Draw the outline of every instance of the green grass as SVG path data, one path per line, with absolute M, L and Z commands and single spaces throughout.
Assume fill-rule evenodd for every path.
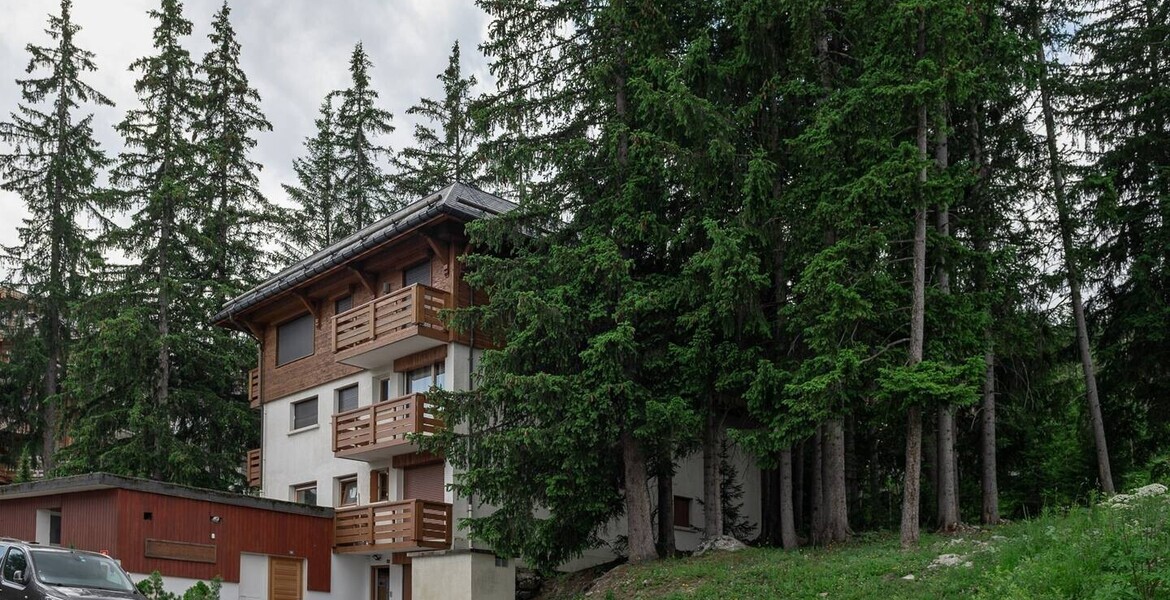
M 895 534 L 858 535 L 852 543 L 832 549 L 805 549 L 795 552 L 760 548 L 616 568 L 601 579 L 587 597 L 581 591 L 546 594 L 543 600 L 598 599 L 630 600 L 634 599 L 847 598 L 909 599 L 964 598 L 1000 599 L 1005 598 L 1170 598 L 1170 499 L 1164 496 L 1135 502 L 1129 509 L 1079 508 L 986 530 L 966 532 L 953 536 L 925 535 L 917 549 L 901 551 Z M 928 567 L 941 554 L 960 554 L 971 566 Z M 914 580 L 902 579 L 912 573 Z

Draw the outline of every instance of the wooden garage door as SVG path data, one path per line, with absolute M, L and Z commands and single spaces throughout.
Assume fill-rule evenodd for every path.
M 441 502 L 445 501 L 444 478 L 444 462 L 438 462 L 426 465 L 404 468 L 404 488 L 403 499 L 421 499 Z
M 302 560 L 294 558 L 269 557 L 269 591 L 268 596 L 269 600 L 302 600 Z

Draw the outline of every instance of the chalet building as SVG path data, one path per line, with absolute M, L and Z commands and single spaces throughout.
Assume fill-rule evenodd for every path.
M 473 295 L 463 278 L 460 257 L 468 251 L 465 223 L 511 211 L 516 205 L 463 184 L 454 184 L 297 263 L 226 304 L 213 322 L 251 334 L 259 343 L 258 365 L 248 376 L 251 405 L 262 414 L 262 445 L 248 453 L 245 472 L 260 497 L 240 501 L 266 503 L 270 517 L 238 515 L 217 507 L 223 495 L 207 492 L 209 504 L 183 508 L 191 529 L 155 530 L 147 537 L 140 523 L 151 512 L 156 529 L 174 513 L 130 499 L 152 491 L 136 483 L 90 490 L 82 480 L 69 493 L 42 488 L 31 498 L 37 484 L 0 488 L 0 535 L 46 537 L 32 527 L 56 510 L 60 512 L 61 542 L 97 550 L 92 539 L 72 532 L 70 503 L 103 503 L 134 527 L 107 543 L 133 572 L 157 569 L 166 577 L 206 578 L 218 573 L 234 587 L 225 587 L 223 599 L 456 600 L 512 600 L 515 596 L 515 560 L 495 555 L 459 527 L 459 519 L 483 514 L 491 508 L 475 505 L 448 489 L 456 474 L 443 457 L 420 452 L 412 436 L 459 424 L 442 423 L 429 409 L 426 394 L 431 389 L 467 390 L 485 342 L 446 329 L 439 311 L 471 304 Z M 702 456 L 694 456 L 680 463 L 674 480 L 676 537 L 681 550 L 694 549 L 701 536 Z M 742 511 L 750 522 L 760 523 L 759 470 L 740 452 L 731 457 L 744 489 Z M 208 538 L 239 519 L 256 521 L 230 536 L 255 537 L 255 544 L 227 544 L 224 537 Z M 613 559 L 608 548 L 599 548 L 562 567 L 571 570 Z M 182 544 L 196 544 L 206 561 L 214 554 L 216 564 L 187 565 Z M 611 540 L 624 534 L 624 522 L 614 522 L 606 533 Z M 285 582 L 257 589 L 254 576 Z M 19 516 L 7 517 L 14 498 L 22 501 Z M 209 526 L 209 514 L 222 514 L 224 522 Z M 170 557 L 152 557 L 157 548 L 160 543 Z

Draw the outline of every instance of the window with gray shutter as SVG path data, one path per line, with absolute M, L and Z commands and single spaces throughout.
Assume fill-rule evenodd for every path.
M 317 424 L 317 412 L 318 402 L 316 397 L 293 403 L 292 408 L 292 429 L 297 430 Z
M 353 297 L 351 294 L 335 300 L 335 314 L 340 314 L 353 308 Z
M 277 366 L 314 354 L 314 317 L 310 314 L 306 314 L 300 317 L 279 326 L 277 334 Z
M 429 260 L 404 270 L 404 287 L 409 286 L 416 283 L 424 285 L 431 285 L 431 264 Z
M 358 408 L 358 384 L 353 385 L 343 388 L 337 390 L 337 412 L 344 412 Z

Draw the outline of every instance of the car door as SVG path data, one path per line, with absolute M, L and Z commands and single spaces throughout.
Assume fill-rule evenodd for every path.
M 3 562 L 0 566 L 0 600 L 22 600 L 27 597 L 25 585 L 16 581 L 16 573 L 21 572 L 28 576 L 28 559 L 22 548 L 10 547 L 4 555 Z

